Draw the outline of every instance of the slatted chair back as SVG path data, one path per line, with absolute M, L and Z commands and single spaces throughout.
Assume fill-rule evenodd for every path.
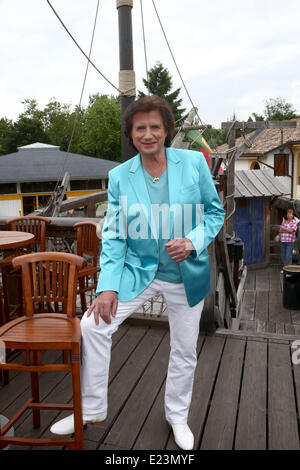
M 0 288 L 0 326 L 2 326 L 4 324 L 5 320 L 4 314 L 3 297 L 3 293 L 1 285 Z
M 22 278 L 25 312 L 27 316 L 31 316 L 38 312 L 45 312 L 47 307 L 48 312 L 63 313 L 70 317 L 76 316 L 76 289 L 78 277 L 78 272 L 86 263 L 84 259 L 76 255 L 56 252 L 45 252 L 43 253 L 34 253 L 17 257 L 13 259 L 12 263 L 15 268 L 21 268 L 21 274 Z
M 86 267 L 79 272 L 79 285 L 78 294 L 80 294 L 81 301 L 82 313 L 86 311 L 87 307 L 86 297 L 86 293 L 95 291 L 97 284 L 97 273 L 98 269 L 97 264 L 98 258 L 98 254 L 100 247 L 100 235 L 101 229 L 99 225 L 93 221 L 88 221 L 75 224 L 74 228 L 77 232 L 77 255 L 84 257 L 86 259 L 87 263 Z
M 97 223 L 93 221 L 89 221 L 85 222 L 80 222 L 74 225 L 74 227 L 77 232 L 77 255 L 79 256 L 86 257 L 88 264 L 95 267 L 97 266 L 99 246 L 100 240 L 99 242 L 98 233 L 99 227 Z
M 51 221 L 51 219 L 39 216 L 23 216 L 6 220 L 6 224 L 9 225 L 11 230 L 27 232 L 31 233 L 36 237 L 32 243 L 34 247 L 34 251 L 46 251 L 46 232 L 47 226 Z

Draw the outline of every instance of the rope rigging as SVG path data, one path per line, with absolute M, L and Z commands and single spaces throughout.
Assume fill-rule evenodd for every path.
M 161 20 L 157 9 L 154 0 L 152 0 L 152 3 L 159 23 L 164 37 L 170 53 L 177 71 L 181 80 L 183 86 L 191 104 L 193 108 L 194 108 L 199 121 L 204 128 L 200 131 L 199 132 L 201 136 L 207 129 L 208 125 L 203 123 L 198 113 L 198 109 L 196 108 L 183 78 L 176 61 L 175 57 L 173 53 L 169 42 L 167 38 L 166 33 Z
M 73 36 L 60 17 L 52 5 L 50 1 L 51 0 L 46 0 L 52 10 L 67 33 L 69 35 L 80 51 L 86 58 L 89 62 L 102 77 L 119 93 L 122 94 L 118 87 L 115 86 L 99 69 L 90 59 L 90 58 L 83 50 Z
M 58 189 L 59 183 L 63 176 L 66 166 L 67 160 L 69 156 L 71 146 L 75 132 L 76 126 L 77 126 L 79 113 L 81 108 L 82 100 L 86 83 L 87 75 L 90 62 L 91 63 L 90 59 L 92 51 L 94 40 L 96 25 L 98 17 L 99 5 L 100 0 L 97 0 L 96 10 L 95 15 L 92 33 L 87 63 L 85 71 L 84 78 L 81 90 L 79 102 L 77 107 L 74 121 L 71 136 L 69 141 L 67 150 L 62 168 L 54 189 L 53 193 L 56 193 L 57 189 Z M 53 203 L 53 199 L 51 199 L 49 204 Z M 52 8 L 52 6 L 48 0 L 47 1 Z
M 81 106 L 82 99 L 86 81 L 89 64 L 91 64 L 98 73 L 121 95 L 125 95 L 132 96 L 133 91 L 135 94 L 135 88 L 132 87 L 132 77 L 125 75 L 119 78 L 121 78 L 119 87 L 123 89 L 121 90 L 110 81 L 96 66 L 91 59 L 91 55 L 98 12 L 99 4 L 99 0 L 98 0 L 97 5 L 92 36 L 89 53 L 87 55 L 82 49 L 56 11 L 49 0 L 46 1 L 65 30 L 82 54 L 86 57 L 87 61 L 86 69 L 79 102 L 74 121 L 72 132 L 67 151 L 62 171 L 63 174 L 75 132 L 76 127 Z M 186 93 L 198 119 L 197 126 L 201 122 L 202 128 L 197 130 L 201 137 L 208 129 L 209 125 L 203 123 L 199 115 L 198 110 L 195 106 L 182 75 L 180 71 L 168 39 L 154 0 L 152 0 L 152 4 L 168 48 L 179 76 Z M 146 39 L 144 20 L 143 1 L 140 0 L 140 5 L 142 26 L 144 49 L 145 64 L 147 80 L 148 95 L 150 95 L 149 82 L 149 75 L 147 58 Z M 230 155 L 226 167 L 235 156 L 236 146 L 228 151 Z M 248 144 L 249 142 L 243 131 L 242 133 L 245 143 Z M 56 192 L 62 173 L 57 182 L 55 189 Z M 179 129 L 178 133 L 183 129 L 183 125 Z M 213 149 L 215 149 L 214 145 L 210 144 Z M 180 121 L 184 121 L 183 117 Z
M 147 58 L 146 41 L 144 24 L 143 5 L 143 0 L 140 0 L 141 15 L 142 27 L 143 34 L 144 52 L 145 59 L 146 75 L 147 81 L 148 95 L 150 95 L 149 80 L 148 67 Z

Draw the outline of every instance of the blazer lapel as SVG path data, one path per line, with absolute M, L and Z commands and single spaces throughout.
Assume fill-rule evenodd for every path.
M 167 159 L 168 171 L 168 176 L 169 198 L 169 203 L 171 207 L 174 204 L 179 203 L 179 191 L 182 185 L 182 181 L 183 163 L 181 159 L 178 155 L 175 149 L 170 148 L 166 148 Z
M 129 180 L 131 184 L 132 188 L 136 195 L 138 202 L 141 203 L 141 207 L 143 211 L 149 226 L 152 233 L 152 236 L 158 244 L 157 231 L 154 223 L 151 224 L 151 214 L 152 212 L 151 207 L 151 203 L 145 179 L 140 157 L 139 153 L 134 159 L 129 172 Z

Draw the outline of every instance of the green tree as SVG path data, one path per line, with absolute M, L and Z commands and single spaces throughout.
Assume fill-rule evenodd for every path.
M 80 146 L 82 153 L 89 155 L 112 160 L 121 161 L 121 111 L 119 98 L 112 96 L 95 94 L 90 97 L 88 106 L 82 118 L 82 136 L 80 142 Z
M 210 126 L 208 126 L 205 131 L 203 135 L 207 142 L 211 148 L 211 149 L 215 149 L 219 146 L 225 143 L 226 143 L 227 130 L 225 129 L 217 129 Z
M 155 66 L 150 69 L 148 73 L 148 80 L 143 78 L 143 82 L 147 90 L 149 90 L 150 94 L 154 94 L 159 96 L 165 99 L 170 105 L 174 115 L 176 121 L 181 120 L 186 109 L 180 108 L 182 101 L 179 97 L 181 87 L 171 92 L 173 86 L 172 82 L 172 78 L 168 70 L 163 66 L 161 62 L 157 62 Z M 138 95 L 139 99 L 140 98 L 146 95 L 139 90 Z
M 15 147 L 26 145 L 36 142 L 48 142 L 44 129 L 42 119 L 43 112 L 38 109 L 38 105 L 37 100 L 33 99 L 26 99 L 21 103 L 25 106 L 25 110 L 18 117 L 17 121 L 13 125 L 14 141 Z
M 257 122 L 258 121 L 264 121 L 264 116 L 258 114 L 254 112 L 250 115 L 254 117 L 253 118 L 252 120 L 250 116 L 248 120 L 248 121 L 250 120 L 254 121 L 253 120 Z
M 14 152 L 17 150 L 15 142 L 15 138 L 14 125 L 12 120 L 8 120 L 6 117 L 0 119 L 0 155 L 3 155 Z
M 77 108 L 71 110 L 70 105 L 62 103 L 52 98 L 44 108 L 40 110 L 36 99 L 27 99 L 22 102 L 25 108 L 14 123 L 6 118 L 0 119 L 0 155 L 16 151 L 18 146 L 39 142 L 47 143 L 60 146 L 61 150 L 67 150 L 73 133 L 72 142 L 70 148 L 70 152 L 121 161 L 121 115 L 119 98 L 96 94 L 91 96 L 87 109 Z
M 284 99 L 280 97 L 276 98 L 273 98 L 266 100 L 265 105 L 264 113 L 266 120 L 271 120 L 275 121 L 280 120 L 287 120 L 292 119 L 297 117 L 296 111 L 291 103 L 289 103 Z
M 42 120 L 44 129 L 48 140 L 52 145 L 60 145 L 61 150 L 68 151 L 70 140 L 73 133 L 70 151 L 74 153 L 78 153 L 80 145 L 80 141 L 82 133 L 82 120 L 84 113 L 84 109 L 75 108 L 73 112 L 70 109 L 70 105 L 59 102 L 53 99 L 51 99 L 43 110 Z M 74 133 L 72 132 L 74 127 Z
M 254 118 L 254 121 L 262 121 L 266 120 L 271 121 L 287 120 L 292 119 L 299 117 L 296 113 L 296 111 L 291 103 L 288 103 L 284 98 L 278 97 L 276 98 L 271 98 L 265 101 L 265 107 L 262 115 L 258 114 L 254 112 L 250 115 Z

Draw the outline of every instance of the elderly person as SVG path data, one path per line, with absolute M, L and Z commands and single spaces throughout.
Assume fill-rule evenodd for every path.
M 145 97 L 130 104 L 124 116 L 126 134 L 139 154 L 109 172 L 108 209 L 102 233 L 101 269 L 97 290 L 97 297 L 83 317 L 81 323 L 83 341 L 82 348 L 82 406 L 84 423 L 104 421 L 107 414 L 107 389 L 112 335 L 122 322 L 150 298 L 159 293 L 163 294 L 167 307 L 170 332 L 170 353 L 165 392 L 165 418 L 172 428 L 177 446 L 190 451 L 194 445 L 194 437 L 187 423 L 192 394 L 194 374 L 197 361 L 196 349 L 201 315 L 205 298 L 210 291 L 210 271 L 207 247 L 217 234 L 223 223 L 224 211 L 219 199 L 205 157 L 200 152 L 170 148 L 174 127 L 174 117 L 166 101 L 154 95 Z M 57 434 L 67 434 L 74 431 L 73 414 L 53 425 L 51 431 Z

